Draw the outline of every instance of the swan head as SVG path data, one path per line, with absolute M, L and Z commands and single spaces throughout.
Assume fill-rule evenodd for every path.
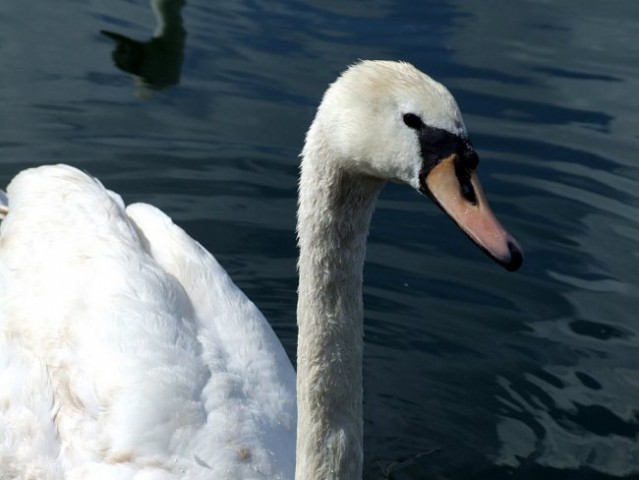
M 470 140 L 456 101 L 446 88 L 408 63 L 391 61 L 362 61 L 348 68 L 326 91 L 308 135 L 304 155 L 307 148 L 321 148 L 325 150 L 324 158 L 336 163 L 339 168 L 354 174 L 371 176 L 382 180 L 408 184 L 421 193 L 429 197 L 483 250 L 508 270 L 517 270 L 523 261 L 523 254 L 517 242 L 500 224 L 490 209 L 476 173 L 479 158 Z M 322 145 L 312 145 L 311 138 L 323 138 Z

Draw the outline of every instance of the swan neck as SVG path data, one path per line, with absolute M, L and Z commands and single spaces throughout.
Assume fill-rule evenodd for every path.
M 363 337 L 362 274 L 368 229 L 376 197 L 383 183 L 379 180 L 350 174 L 337 167 L 331 158 L 320 159 L 308 154 L 307 149 L 302 164 L 298 218 L 299 265 L 298 336 L 297 374 L 298 419 L 296 479 L 356 479 L 362 476 L 363 452 L 362 361 Z

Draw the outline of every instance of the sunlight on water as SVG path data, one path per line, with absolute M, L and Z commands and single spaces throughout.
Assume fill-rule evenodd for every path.
M 496 176 L 518 194 L 517 206 L 524 210 L 524 243 L 528 248 L 528 273 L 544 282 L 545 290 L 535 303 L 526 305 L 524 317 L 530 339 L 521 353 L 529 358 L 510 372 L 497 374 L 499 411 L 497 429 L 500 444 L 495 463 L 528 469 L 532 457 L 538 465 L 576 471 L 586 467 L 615 476 L 637 473 L 637 415 L 631 400 L 637 393 L 638 378 L 633 367 L 636 354 L 636 312 L 639 305 L 635 240 L 627 229 L 636 230 L 638 178 L 629 146 L 637 141 L 636 131 L 630 128 L 638 105 L 629 94 L 636 87 L 636 72 L 627 68 L 632 62 L 622 45 L 639 34 L 635 23 L 623 19 L 637 13 L 634 7 L 615 9 L 556 8 L 539 2 L 515 6 L 502 1 L 502 7 L 490 12 L 475 10 L 460 32 L 460 43 L 491 31 L 480 51 L 472 46 L 459 54 L 462 64 L 513 77 L 515 82 L 459 82 L 460 88 L 467 89 L 471 99 L 478 94 L 487 107 L 476 122 L 481 132 L 486 131 L 500 159 L 519 164 L 522 172 L 500 170 Z M 499 43 L 504 55 L 493 55 Z M 507 149 L 498 145 L 505 137 Z M 517 17 L 511 9 L 523 9 Z M 483 99 L 493 94 L 494 103 Z

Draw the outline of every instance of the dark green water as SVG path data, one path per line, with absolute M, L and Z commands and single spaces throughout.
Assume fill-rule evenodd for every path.
M 638 86 L 639 3 L 632 1 L 443 1 L 297 2 L 190 0 L 182 10 L 184 30 L 160 47 L 165 49 L 159 81 L 172 84 L 160 92 L 139 85 L 111 61 L 112 41 L 99 33 L 106 30 L 149 41 L 156 26 L 149 3 L 143 0 L 24 2 L 5 0 L 0 3 L 0 181 L 4 186 L 19 169 L 42 163 L 66 162 L 90 171 L 129 202 L 148 201 L 165 210 L 216 256 L 272 323 L 290 355 L 294 359 L 296 286 L 294 224 L 297 165 L 304 134 L 325 87 L 344 67 L 359 58 L 406 59 L 449 86 L 457 98 L 482 161 L 480 173 L 494 210 L 523 246 L 527 256 L 522 270 L 511 275 L 489 261 L 434 207 L 403 187 L 389 186 L 383 193 L 373 221 L 365 273 L 366 334 L 365 371 L 367 478 L 420 479 L 612 479 L 639 476 L 639 249 Z

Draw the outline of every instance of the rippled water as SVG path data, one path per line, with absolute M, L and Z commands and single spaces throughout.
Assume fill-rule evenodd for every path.
M 366 469 L 367 478 L 420 479 L 606 479 L 639 475 L 639 368 L 639 255 L 638 84 L 639 2 L 551 1 L 491 2 L 375 0 L 365 4 L 333 1 L 284 2 L 190 0 L 181 12 L 185 26 L 165 46 L 164 73 L 155 79 L 169 85 L 156 91 L 116 68 L 111 58 L 114 42 L 99 32 L 105 30 L 149 41 L 156 26 L 149 4 L 143 0 L 73 1 L 62 4 L 8 1 L 0 3 L 0 179 L 4 185 L 20 169 L 40 163 L 67 162 L 90 171 L 129 201 L 150 201 L 165 210 L 216 255 L 237 282 L 267 315 L 292 358 L 295 350 L 295 266 L 294 219 L 297 164 L 304 133 L 324 89 L 346 65 L 361 57 L 406 59 L 448 85 L 457 98 L 483 162 L 479 170 L 495 211 L 523 245 L 527 256 L 522 271 L 510 275 L 490 262 L 435 208 L 404 188 L 391 185 L 382 194 L 373 222 L 365 273 L 366 337 L 365 365 Z

